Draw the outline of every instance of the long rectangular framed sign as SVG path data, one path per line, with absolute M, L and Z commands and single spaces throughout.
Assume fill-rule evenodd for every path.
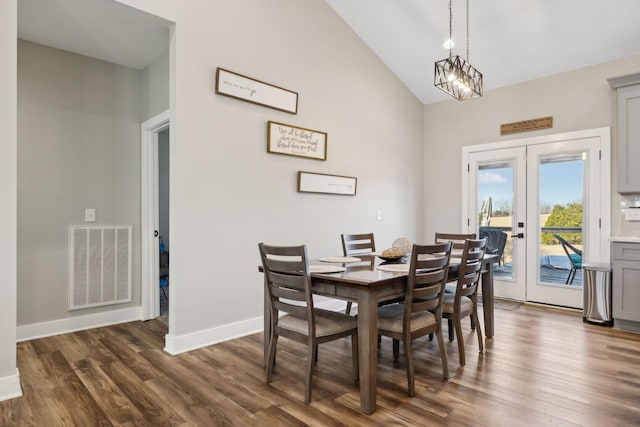
M 357 177 L 352 177 L 298 171 L 298 192 L 345 195 L 355 196 L 357 187 Z
M 315 130 L 293 126 L 268 120 L 267 127 L 267 152 L 274 153 L 311 158 L 319 160 L 326 160 L 327 156 L 327 133 Z
M 218 67 L 216 71 L 215 93 L 282 111 L 293 114 L 297 114 L 298 93 L 273 85 Z

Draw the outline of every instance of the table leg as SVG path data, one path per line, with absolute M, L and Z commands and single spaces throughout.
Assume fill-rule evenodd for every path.
M 373 413 L 376 409 L 377 364 L 377 299 L 374 293 L 367 289 L 358 292 L 358 334 L 359 356 L 359 377 L 361 410 L 367 414 Z
M 494 296 L 493 273 L 492 263 L 487 263 L 483 272 L 481 281 L 482 287 L 482 296 L 484 320 L 485 334 L 486 338 L 492 338 L 494 335 Z

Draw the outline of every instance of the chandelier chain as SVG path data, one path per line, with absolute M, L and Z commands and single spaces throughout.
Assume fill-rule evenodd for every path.
M 452 54 L 452 6 L 452 0 L 449 0 L 449 43 L 450 41 L 449 48 L 449 55 L 451 58 Z
M 466 0 L 466 57 L 468 63 L 469 61 L 469 0 Z

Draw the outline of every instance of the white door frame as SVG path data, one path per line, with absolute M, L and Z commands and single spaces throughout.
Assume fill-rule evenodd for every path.
M 159 240 L 157 234 L 159 223 L 159 213 L 158 194 L 159 190 L 158 175 L 158 134 L 169 127 L 170 121 L 170 114 L 168 109 L 141 124 L 141 130 L 141 274 L 141 290 L 142 320 L 149 320 L 159 316 L 160 307 L 159 292 Z
M 505 148 L 471 152 L 467 156 L 467 161 L 470 167 L 468 171 L 468 205 L 471 212 L 477 212 L 477 172 L 479 163 L 507 162 L 511 163 L 513 168 L 512 229 L 507 232 L 507 239 L 511 239 L 512 251 L 512 275 L 508 279 L 494 274 L 494 294 L 506 298 L 518 300 L 526 300 L 526 248 L 524 239 L 512 237 L 525 230 L 516 227 L 520 223 L 526 223 L 526 179 L 521 178 L 527 174 L 526 155 L 526 146 Z M 470 220 L 466 232 L 479 234 L 477 218 L 475 222 Z
M 591 255 L 587 261 L 591 263 L 610 262 L 610 247 L 609 243 L 611 224 L 611 192 L 610 182 L 611 178 L 610 155 L 610 127 L 598 128 L 518 139 L 462 147 L 462 166 L 463 174 L 467 174 L 469 154 L 483 151 L 549 143 L 591 138 L 599 138 L 601 143 L 600 160 L 600 173 L 598 181 L 600 188 L 599 221 L 599 229 L 590 235 L 590 242 L 600 242 L 592 245 Z M 469 199 L 470 195 L 469 180 L 468 176 L 464 175 L 462 189 L 462 225 L 461 230 L 466 231 L 470 230 L 472 223 L 470 219 L 475 215 L 475 201 L 472 205 Z

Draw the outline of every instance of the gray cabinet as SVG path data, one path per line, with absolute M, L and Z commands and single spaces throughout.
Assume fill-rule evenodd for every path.
M 618 117 L 617 128 L 617 166 L 618 172 L 617 187 L 618 193 L 640 193 L 640 158 L 640 74 L 635 74 L 609 79 L 609 84 L 617 90 L 617 113 Z
M 612 306 L 613 316 L 615 320 L 623 320 L 627 321 L 640 322 L 640 243 L 614 242 L 612 245 L 613 264 L 612 281 Z
M 617 188 L 619 193 L 631 193 L 640 192 L 640 160 L 640 85 L 618 88 L 618 177 Z

